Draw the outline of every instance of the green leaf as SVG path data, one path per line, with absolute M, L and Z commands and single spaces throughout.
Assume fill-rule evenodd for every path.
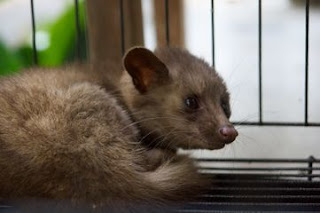
M 13 73 L 23 67 L 21 62 L 20 61 L 18 56 L 13 53 L 7 48 L 5 46 L 1 41 L 0 43 L 0 75 L 5 75 Z

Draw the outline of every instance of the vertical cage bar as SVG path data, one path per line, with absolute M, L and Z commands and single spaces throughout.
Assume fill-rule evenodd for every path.
M 166 42 L 167 46 L 170 46 L 170 33 L 169 18 L 169 4 L 168 0 L 165 0 L 165 19 L 166 35 Z
M 316 159 L 312 156 L 310 156 L 308 160 L 308 170 L 309 168 L 308 172 L 309 178 L 308 176 L 308 181 L 312 181 L 312 175 L 311 177 L 313 170 L 313 163 L 315 160 Z
M 34 8 L 34 4 L 33 0 L 30 0 L 31 12 L 32 29 L 32 41 L 33 57 L 33 61 L 34 65 L 37 65 L 38 64 L 38 60 L 36 44 L 36 32 L 35 17 Z
M 212 34 L 212 65 L 214 68 L 215 64 L 215 35 L 214 20 L 214 0 L 211 0 L 211 18 Z
M 305 29 L 305 116 L 305 120 L 304 122 L 307 127 L 308 124 L 308 93 L 309 85 L 308 87 L 309 79 L 309 15 L 310 1 L 308 0 L 306 0 L 306 19 L 305 17 L 306 22 Z
M 80 42 L 81 30 L 80 24 L 79 9 L 79 1 L 77 0 L 74 1 L 75 7 L 75 20 L 76 32 L 76 36 L 75 40 L 76 38 L 75 49 L 75 55 L 77 60 L 80 60 L 81 56 L 81 46 Z
M 259 15 L 258 22 L 258 41 L 259 45 L 258 56 L 258 67 L 259 73 L 258 77 L 259 81 L 259 123 L 261 126 L 262 122 L 262 3 L 261 1 L 263 0 L 259 0 L 258 5 L 258 17 Z
M 120 25 L 121 29 L 119 30 L 121 30 L 120 34 L 121 38 L 121 52 L 123 56 L 125 52 L 125 34 L 124 17 L 124 11 L 123 0 L 119 0 L 120 16 Z

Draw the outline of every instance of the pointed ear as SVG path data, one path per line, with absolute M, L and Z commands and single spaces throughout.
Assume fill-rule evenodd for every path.
M 153 54 L 150 50 L 140 47 L 136 47 L 128 51 L 124 58 L 124 66 L 127 71 L 130 75 L 137 90 L 142 94 L 147 92 L 150 88 L 164 84 L 169 81 L 169 72 L 167 68 L 163 62 Z

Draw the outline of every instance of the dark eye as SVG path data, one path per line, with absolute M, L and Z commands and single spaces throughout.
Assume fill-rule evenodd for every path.
M 184 101 L 185 106 L 189 109 L 194 110 L 198 109 L 199 107 L 198 98 L 195 96 L 189 96 L 191 97 L 187 97 Z

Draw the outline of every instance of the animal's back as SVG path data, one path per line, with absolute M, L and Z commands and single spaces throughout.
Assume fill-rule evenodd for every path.
M 0 188 L 1 196 L 11 197 L 24 196 L 39 196 L 57 198 L 87 198 L 104 197 L 100 194 L 107 192 L 100 187 L 108 188 L 107 193 L 122 194 L 118 191 L 113 193 L 113 189 L 118 190 L 117 183 L 124 184 L 130 180 L 135 171 L 128 166 L 133 160 L 133 154 L 136 144 L 136 128 L 130 124 L 130 120 L 126 112 L 117 104 L 117 100 L 98 85 L 92 83 L 90 78 L 86 79 L 86 74 L 76 74 L 72 71 L 66 72 L 55 70 L 40 71 L 36 70 L 2 80 L 0 87 Z M 132 144 L 127 142 L 132 140 Z

